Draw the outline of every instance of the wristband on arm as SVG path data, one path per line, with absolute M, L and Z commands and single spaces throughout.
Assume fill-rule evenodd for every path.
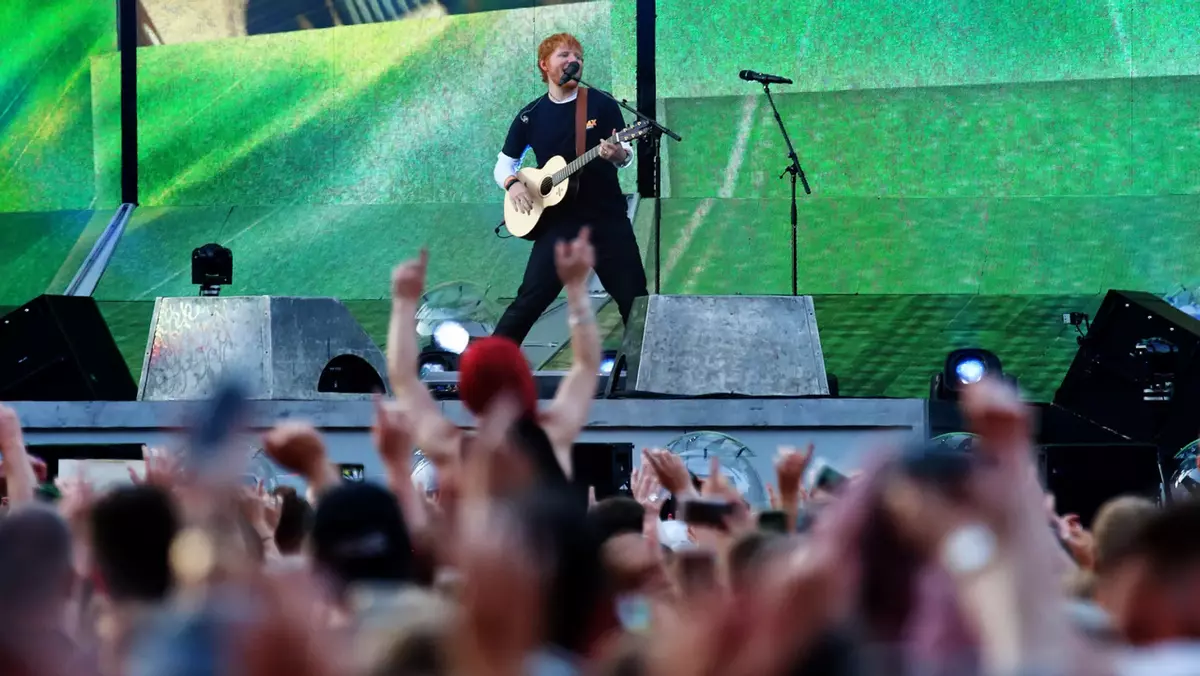
M 504 182 L 504 189 L 506 192 L 515 184 L 519 182 L 519 179 L 515 176 L 511 176 Z

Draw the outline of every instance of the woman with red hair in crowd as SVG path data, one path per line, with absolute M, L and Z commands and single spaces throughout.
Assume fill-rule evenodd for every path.
M 538 410 L 537 388 L 529 365 L 516 342 L 496 335 L 472 342 L 460 359 L 459 394 L 464 406 L 478 417 L 502 392 L 516 399 L 521 409 L 515 432 L 532 446 L 548 446 L 547 454 L 536 453 L 533 459 L 541 475 L 555 474 L 565 479 L 571 475 L 571 448 L 586 420 L 597 385 L 601 353 L 598 333 L 585 282 L 596 258 L 585 227 L 573 241 L 558 241 L 555 248 L 555 268 L 567 292 L 573 363 L 547 409 Z M 423 250 L 419 258 L 399 265 L 394 272 L 392 286 L 393 304 L 387 346 L 388 373 L 396 402 L 412 421 L 414 442 L 439 468 L 440 490 L 447 490 L 445 471 L 457 465 L 462 443 L 462 431 L 441 415 L 438 405 L 419 378 L 415 315 L 423 293 L 429 255 Z

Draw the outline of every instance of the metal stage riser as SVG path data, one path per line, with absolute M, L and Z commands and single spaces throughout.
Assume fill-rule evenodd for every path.
M 775 399 L 599 400 L 594 403 L 580 442 L 630 443 L 637 449 L 662 446 L 686 433 L 704 430 L 720 431 L 742 441 L 753 453 L 750 463 L 762 478 L 774 482 L 773 460 L 778 446 L 815 443 L 818 454 L 843 471 L 854 470 L 871 449 L 895 443 L 925 439 L 928 431 L 927 401 L 918 399 L 827 399 Z M 28 445 L 143 444 L 170 448 L 180 440 L 178 431 L 195 404 L 189 402 L 17 402 L 12 404 L 22 419 Z M 373 410 L 370 401 L 258 401 L 248 424 L 250 443 L 277 421 L 290 418 L 310 421 L 324 432 L 331 462 L 363 464 L 369 479 L 383 479 L 383 469 L 371 447 L 370 432 Z M 439 402 L 444 416 L 466 429 L 473 425 L 473 417 L 457 401 Z

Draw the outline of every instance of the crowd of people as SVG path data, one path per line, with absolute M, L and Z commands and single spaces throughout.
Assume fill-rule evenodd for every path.
M 417 377 L 415 314 L 424 286 L 426 256 L 396 269 L 387 355 L 393 399 L 377 399 L 372 439 L 387 471 L 386 482 L 345 483 L 326 457 L 320 431 L 302 422 L 283 422 L 265 435 L 262 446 L 275 463 L 303 477 L 308 490 L 249 488 L 223 463 L 200 465 L 188 448 L 146 452 L 145 470 L 122 486 L 98 494 L 82 476 L 59 480 L 55 498 L 43 491 L 14 410 L 0 405 L 0 448 L 8 500 L 0 525 L 0 676 L 223 674 L 309 676 L 571 675 L 737 676 L 889 674 L 1200 675 L 1200 502 L 1160 505 L 1125 495 L 1108 502 L 1087 531 L 1074 515 L 1058 515 L 1035 472 L 1030 412 L 1006 384 L 985 381 L 964 391 L 960 406 L 976 442 L 969 451 L 927 445 L 874 449 L 871 460 L 846 483 L 810 496 L 802 480 L 814 449 L 781 448 L 771 502 L 782 523 L 759 517 L 714 462 L 705 476 L 692 475 L 678 456 L 664 450 L 644 450 L 627 495 L 593 500 L 572 481 L 571 448 L 586 421 L 600 362 L 599 340 L 584 286 L 594 257 L 586 232 L 555 250 L 557 271 L 567 290 L 575 361 L 553 401 L 540 408 L 530 371 L 517 346 L 499 337 L 474 342 L 461 360 L 461 399 L 478 419 L 470 431 L 449 424 Z M 436 466 L 436 483 L 413 483 L 414 447 Z

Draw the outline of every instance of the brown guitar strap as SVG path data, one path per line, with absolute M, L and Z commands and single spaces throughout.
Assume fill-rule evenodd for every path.
M 576 129 L 576 157 L 580 157 L 584 155 L 586 151 L 587 95 L 588 89 L 584 87 L 577 87 L 575 131 Z M 577 173 L 574 179 L 577 188 L 581 176 Z

